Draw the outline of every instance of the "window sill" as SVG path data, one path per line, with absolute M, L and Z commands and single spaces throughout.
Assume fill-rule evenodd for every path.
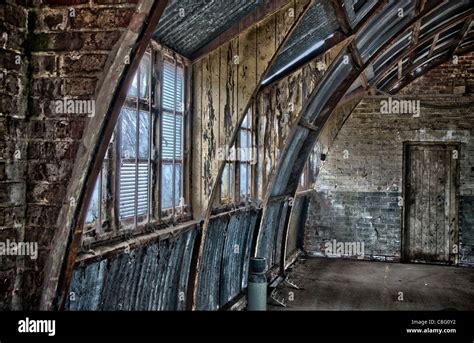
M 155 227 L 153 232 L 150 232 L 148 225 L 144 225 L 137 231 L 133 231 L 133 237 L 127 238 L 131 233 L 126 233 L 116 237 L 113 240 L 103 241 L 92 243 L 90 248 L 85 252 L 84 248 L 78 254 L 75 264 L 78 265 L 89 264 L 113 257 L 141 247 L 147 246 L 155 242 L 162 241 L 194 229 L 198 227 L 200 222 L 195 220 L 191 220 L 174 226 L 168 226 L 164 229 L 164 223 L 156 224 L 150 224 Z

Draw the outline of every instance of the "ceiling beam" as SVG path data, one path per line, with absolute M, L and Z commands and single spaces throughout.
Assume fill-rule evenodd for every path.
M 413 28 L 410 46 L 415 48 L 418 44 L 419 37 L 421 25 L 421 20 L 417 21 Z M 417 15 L 422 12 L 425 6 L 426 2 L 426 0 L 418 0 L 416 9 L 416 13 Z M 413 57 L 415 49 L 414 51 L 413 49 L 408 58 L 408 66 L 411 66 L 413 62 Z
M 423 68 L 421 72 L 413 75 L 411 74 L 407 75 L 405 79 L 395 88 L 391 88 L 390 92 L 394 91 L 398 92 L 407 86 L 418 78 L 424 75 L 435 68 L 441 65 L 450 61 L 452 57 L 449 54 L 444 57 L 434 61 L 427 66 Z M 463 53 L 461 54 L 466 54 L 470 52 L 474 51 L 474 47 L 469 47 L 468 49 L 464 49 Z
M 342 0 L 332 0 L 333 5 L 336 15 L 336 17 L 341 29 L 346 36 L 347 37 L 352 36 L 354 31 L 351 29 L 350 22 L 343 4 Z M 364 63 L 358 50 L 355 40 L 352 40 L 347 48 L 357 68 L 361 69 Z
M 434 36 L 432 44 L 430 48 L 429 55 L 428 53 L 428 58 L 432 56 L 435 49 L 436 49 L 437 43 L 439 39 L 440 34 L 438 33 Z
M 433 39 L 437 40 L 436 36 L 457 25 L 461 22 L 467 18 L 471 18 L 473 14 L 474 10 L 470 10 L 470 11 L 459 17 L 450 20 L 431 33 L 420 41 L 419 41 L 417 46 L 410 46 L 408 50 L 404 53 L 392 63 L 387 65 L 374 79 L 370 81 L 370 86 L 376 86 L 377 83 L 384 78 L 392 71 L 394 67 L 398 65 L 399 61 L 402 60 L 412 53 L 417 47 L 426 43 Z M 435 47 L 431 54 L 435 51 Z

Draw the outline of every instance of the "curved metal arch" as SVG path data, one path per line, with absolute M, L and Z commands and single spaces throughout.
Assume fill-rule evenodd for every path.
M 130 84 L 149 43 L 153 33 L 169 0 L 160 0 L 150 4 L 146 4 L 146 0 L 141 0 L 136 3 L 141 15 L 146 15 L 146 19 L 140 27 L 134 29 L 131 27 L 126 31 L 128 36 L 120 42 L 114 56 L 109 56 L 110 63 L 104 78 L 96 93 L 98 98 L 102 99 L 96 110 L 96 115 L 89 122 L 76 157 L 64 204 L 58 219 L 58 227 L 52 242 L 52 248 L 48 257 L 40 302 L 40 310 L 63 310 L 72 276 L 74 264 L 80 245 L 84 227 L 84 223 L 96 180 L 105 157 L 107 148 L 117 122 L 123 102 Z M 125 56 L 130 57 L 131 64 L 125 63 Z M 115 73 L 109 72 L 115 68 Z
M 254 255 L 271 258 L 267 241 L 276 229 L 271 223 L 270 218 L 281 213 L 282 209 L 277 207 L 272 203 L 272 199 L 287 198 L 283 201 L 275 200 L 280 208 L 288 198 L 295 194 L 299 177 L 311 150 L 328 118 L 354 81 L 378 58 L 384 53 L 410 29 L 433 12 L 449 5 L 446 1 L 439 1 L 428 9 L 422 10 L 410 20 L 400 22 L 395 33 L 392 27 L 392 34 L 375 48 L 367 48 L 368 51 L 373 50 L 371 54 L 360 54 L 364 59 L 364 64 L 359 68 L 353 61 L 353 54 L 347 58 L 348 51 L 337 58 L 324 78 L 308 100 L 300 113 L 299 122 L 292 128 L 288 142 L 283 151 L 280 159 L 267 190 L 264 206 L 262 221 L 258 230 L 257 246 Z M 361 37 L 386 37 L 384 26 L 375 26 L 367 29 Z M 312 125 L 318 127 L 318 130 L 312 131 L 301 125 L 301 121 L 308 121 Z M 350 68 L 341 68 L 343 62 L 342 59 L 349 60 Z M 335 75 L 345 73 L 344 78 L 338 82 Z M 360 37 L 361 32 L 357 32 L 355 37 Z M 374 21 L 381 20 L 375 17 Z M 381 11 L 383 17 L 385 11 Z M 335 89 L 331 88 L 336 84 Z M 268 224 L 269 228 L 264 227 Z

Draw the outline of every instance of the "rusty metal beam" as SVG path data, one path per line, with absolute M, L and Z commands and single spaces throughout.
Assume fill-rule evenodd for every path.
M 412 33 L 412 37 L 410 45 L 410 47 L 414 47 L 418 46 L 418 43 L 421 25 L 421 20 L 418 20 L 414 26 Z M 416 10 L 416 14 L 419 14 L 424 9 L 426 2 L 426 0 L 418 0 Z M 411 66 L 413 62 L 413 56 L 415 49 L 414 51 L 413 49 L 408 58 L 408 66 Z
M 351 71 L 347 74 L 345 79 L 332 93 L 326 100 L 325 105 L 318 113 L 313 114 L 309 113 L 315 98 L 328 81 L 328 77 L 334 69 L 339 66 L 345 53 L 344 48 L 332 64 L 329 70 L 309 97 L 303 106 L 298 116 L 298 121 L 309 116 L 314 118 L 312 124 L 319 127 L 323 127 L 327 120 L 347 91 L 352 83 L 378 58 L 386 52 L 392 45 L 396 41 L 405 34 L 407 30 L 411 29 L 416 22 L 446 4 L 446 0 L 442 1 L 437 1 L 431 9 L 422 11 L 397 30 L 399 31 L 390 38 L 385 41 L 367 61 L 358 68 L 356 62 Z M 295 157 L 291 160 L 290 165 L 282 165 L 293 146 L 292 143 L 296 138 L 302 129 L 296 124 L 291 128 L 288 140 L 283 150 L 275 171 L 268 186 L 265 197 L 262 222 L 265 222 L 265 216 L 268 215 L 268 207 L 270 195 L 274 194 L 275 187 L 283 168 L 285 168 L 285 173 L 289 172 L 293 175 L 286 185 L 285 192 L 289 192 L 288 186 L 291 184 L 296 194 L 297 183 L 295 183 L 296 178 L 299 177 L 298 172 L 302 170 L 302 162 L 309 153 L 309 145 L 317 140 L 318 132 L 312 132 L 302 141 L 303 146 L 296 152 L 291 151 L 291 153 L 295 153 Z M 262 231 L 261 224 L 257 233 L 257 242 L 260 242 Z M 284 189 L 285 185 L 278 184 L 280 189 Z M 353 44 L 352 40 L 349 44 Z
M 428 53 L 428 57 L 429 59 L 432 55 L 435 49 L 436 49 L 437 43 L 439 39 L 440 34 L 438 33 L 434 36 L 432 44 L 430 48 L 429 55 Z
M 198 248 L 196 250 L 195 260 L 193 264 L 189 278 L 189 285 L 188 289 L 192 289 L 192 296 L 190 299 L 190 309 L 195 310 L 196 308 L 197 289 L 199 280 L 199 272 L 202 262 L 202 257 L 204 249 L 204 245 L 209 224 L 212 213 L 212 208 L 217 198 L 220 183 L 226 162 L 222 160 L 219 165 L 218 172 L 209 198 L 208 205 L 203 222 L 202 230 L 201 231 L 196 239 Z M 269 72 L 276 61 L 280 52 L 283 48 L 310 7 L 314 5 L 315 0 L 310 0 L 305 6 L 293 23 L 282 41 L 274 53 L 265 70 L 262 74 L 249 100 L 241 113 L 238 113 L 238 121 L 229 141 L 229 146 L 232 146 L 237 141 L 241 126 L 246 114 L 255 100 L 262 86 L 263 81 L 265 80 Z
M 418 46 L 412 46 L 399 58 L 392 63 L 387 65 L 370 83 L 371 86 L 376 86 L 376 84 L 388 74 L 399 62 L 399 61 L 404 59 L 420 46 L 433 39 L 433 43 L 432 46 L 433 52 L 430 51 L 430 58 L 435 49 L 437 38 L 443 32 L 457 25 L 468 18 L 472 21 L 472 17 L 474 10 L 470 10 L 470 11 L 456 18 L 450 20 L 428 35 L 418 42 Z
M 82 237 L 84 224 L 96 179 L 101 169 L 106 152 L 116 124 L 129 87 L 132 82 L 135 73 L 139 66 L 141 58 L 147 49 L 154 31 L 169 0 L 160 0 L 152 5 L 149 16 L 144 23 L 144 27 L 130 54 L 131 63 L 125 69 L 115 91 L 114 100 L 109 109 L 106 118 L 105 125 L 100 135 L 99 141 L 93 152 L 93 162 L 86 171 L 86 176 L 81 193 L 81 198 L 77 200 L 77 205 L 72 222 L 65 222 L 63 226 L 58 228 L 59 231 L 52 243 L 53 247 L 63 245 L 66 237 L 65 250 L 59 256 L 52 256 L 49 269 L 45 272 L 45 283 L 43 289 L 40 309 L 45 310 L 54 309 L 54 302 L 57 298 L 57 309 L 62 310 L 65 304 L 73 272 L 76 257 L 78 253 Z
M 460 33 L 459 39 L 457 44 L 452 49 L 450 53 L 451 56 L 454 56 L 456 52 L 461 45 L 464 40 L 469 32 L 471 28 L 473 22 L 472 19 L 473 19 L 471 15 L 466 21 Z
M 389 91 L 394 91 L 398 92 L 410 84 L 414 81 L 427 73 L 437 67 L 441 65 L 450 61 L 452 57 L 452 56 L 448 54 L 444 57 L 434 61 L 422 70 L 421 72 L 414 75 L 407 75 L 403 81 L 395 88 L 397 89 L 393 88 Z M 469 53 L 473 51 L 474 51 L 474 47 L 469 47 L 471 48 L 466 49 L 459 54 L 460 55 L 468 54 Z

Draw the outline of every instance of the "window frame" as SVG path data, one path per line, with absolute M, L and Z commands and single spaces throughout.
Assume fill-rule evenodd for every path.
M 148 82 L 148 95 L 146 99 L 141 97 L 141 62 L 137 72 L 137 97 L 132 97 L 128 94 L 121 108 L 128 108 L 136 112 L 137 123 L 140 123 L 142 112 L 148 116 L 148 155 L 145 159 L 140 157 L 139 136 L 139 126 L 136 126 L 136 157 L 124 160 L 122 149 L 122 113 L 119 118 L 98 179 L 99 185 L 99 218 L 93 222 L 84 224 L 84 232 L 82 246 L 86 249 L 92 245 L 99 245 L 141 234 L 154 230 L 160 230 L 175 224 L 187 222 L 192 220 L 189 188 L 190 184 L 190 155 L 189 142 L 190 136 L 189 119 L 191 110 L 189 75 L 191 62 L 173 51 L 159 44 L 152 40 L 145 53 L 149 55 L 150 63 Z M 182 110 L 181 171 L 181 194 L 185 201 L 184 207 L 173 209 L 172 213 L 162 210 L 161 193 L 161 155 L 161 141 L 163 109 L 162 89 L 164 72 L 163 68 L 165 58 L 175 60 L 182 68 Z M 135 213 L 133 217 L 121 218 L 120 209 L 120 176 L 121 164 L 126 161 L 133 163 L 146 163 L 148 168 L 147 197 L 147 212 L 141 215 L 137 214 L 137 197 L 135 201 Z
M 258 157 L 254 156 L 254 152 L 258 154 L 256 147 L 257 145 L 256 141 L 257 137 L 256 132 L 256 121 L 254 108 L 251 105 L 242 123 L 247 122 L 247 127 L 240 126 L 238 136 L 235 143 L 226 153 L 225 168 L 228 168 L 227 186 L 229 197 L 224 197 L 223 192 L 224 172 L 222 176 L 219 189 L 219 206 L 226 206 L 240 204 L 244 204 L 255 196 L 256 189 L 255 185 L 256 175 L 256 164 L 251 162 Z M 241 165 L 247 164 L 247 173 L 246 182 L 248 189 L 248 193 L 242 197 L 241 190 Z M 244 148 L 241 141 L 241 135 L 242 131 L 247 131 L 247 144 Z M 241 161 L 242 148 L 249 149 L 245 152 L 248 157 L 248 161 Z M 230 168 L 232 165 L 232 171 Z

